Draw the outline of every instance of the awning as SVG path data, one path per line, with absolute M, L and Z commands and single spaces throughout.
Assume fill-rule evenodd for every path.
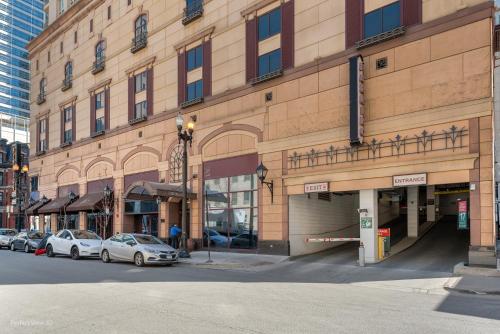
M 99 204 L 103 200 L 104 196 L 104 192 L 97 192 L 95 193 L 89 193 L 84 195 L 74 202 L 68 206 L 67 205 L 66 211 L 68 212 L 89 211 L 96 210 L 100 210 Z
M 47 204 L 52 200 L 48 199 L 44 201 L 40 200 L 36 202 L 26 209 L 26 214 L 30 216 L 37 215 L 40 208 Z
M 54 199 L 47 204 L 42 207 L 38 210 L 38 213 L 42 213 L 44 214 L 51 213 L 58 213 L 62 210 L 70 203 L 70 199 L 67 197 L 61 197 Z
M 182 186 L 164 183 L 147 181 L 139 181 L 131 184 L 129 188 L 125 194 L 125 198 L 129 199 L 142 200 L 153 200 L 158 197 L 166 199 L 171 198 L 183 198 Z M 193 193 L 188 187 L 187 195 L 188 199 L 196 199 L 196 193 Z

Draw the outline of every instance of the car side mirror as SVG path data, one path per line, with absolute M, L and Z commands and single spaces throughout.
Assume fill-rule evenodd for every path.
M 137 244 L 133 241 L 129 241 L 125 243 L 130 246 L 134 246 Z

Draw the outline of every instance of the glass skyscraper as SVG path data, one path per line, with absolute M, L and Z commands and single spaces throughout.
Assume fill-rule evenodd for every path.
M 0 0 L 0 137 L 9 141 L 17 141 L 29 143 L 29 120 L 30 64 L 25 46 L 30 41 L 43 30 L 44 22 L 44 0 Z

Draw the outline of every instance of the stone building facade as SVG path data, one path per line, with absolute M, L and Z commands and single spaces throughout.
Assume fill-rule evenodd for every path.
M 425 174 L 424 183 L 405 183 L 409 188 L 402 196 L 419 209 L 419 186 L 425 188 L 424 205 L 429 213 L 437 211 L 436 186 L 461 183 L 469 203 L 470 253 L 471 263 L 491 260 L 494 240 L 492 121 L 492 2 L 481 0 L 315 0 L 215 0 L 195 1 L 111 0 L 103 1 L 79 0 L 51 22 L 45 31 L 29 44 L 31 61 L 39 63 L 39 69 L 32 72 L 31 174 L 39 177 L 39 191 L 50 199 L 53 207 L 33 211 L 55 231 L 72 211 L 72 227 L 89 228 L 99 218 L 102 189 L 107 185 L 114 191 L 112 232 L 146 231 L 167 239 L 169 226 L 179 221 L 180 160 L 182 150 L 178 142 L 175 118 L 180 112 L 185 121 L 195 120 L 194 140 L 189 150 L 189 235 L 195 245 L 202 246 L 203 232 L 209 230 L 215 246 L 239 249 L 243 248 L 265 253 L 300 254 L 321 250 L 325 245 L 306 243 L 307 237 L 327 234 L 341 226 L 365 240 L 373 261 L 377 252 L 376 231 L 382 221 L 381 190 L 396 189 L 394 176 Z M 342 203 L 343 194 L 354 200 L 332 211 L 333 221 L 323 222 L 322 202 L 307 204 L 309 200 Z M 269 171 L 265 181 L 272 181 L 272 190 L 256 178 L 255 169 L 261 161 Z M 413 207 L 408 203 L 408 234 L 419 234 L 422 226 L 412 226 Z M 372 218 L 371 227 L 359 230 L 358 209 Z M 47 98 L 41 103 L 36 100 L 42 86 Z M 69 192 L 77 196 L 70 201 L 66 199 Z

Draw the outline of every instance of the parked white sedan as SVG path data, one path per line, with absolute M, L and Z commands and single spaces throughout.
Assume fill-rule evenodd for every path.
M 71 230 L 65 229 L 47 239 L 46 251 L 47 257 L 53 257 L 56 255 L 69 255 L 72 259 L 76 260 L 82 257 L 99 257 L 102 240 L 98 235 L 91 231 L 79 230 Z
M 170 265 L 178 261 L 178 256 L 177 251 L 154 236 L 142 234 L 118 234 L 102 242 L 101 251 L 101 259 L 106 263 L 115 260 L 134 262 L 137 266 L 141 267 L 145 264 L 163 264 Z

